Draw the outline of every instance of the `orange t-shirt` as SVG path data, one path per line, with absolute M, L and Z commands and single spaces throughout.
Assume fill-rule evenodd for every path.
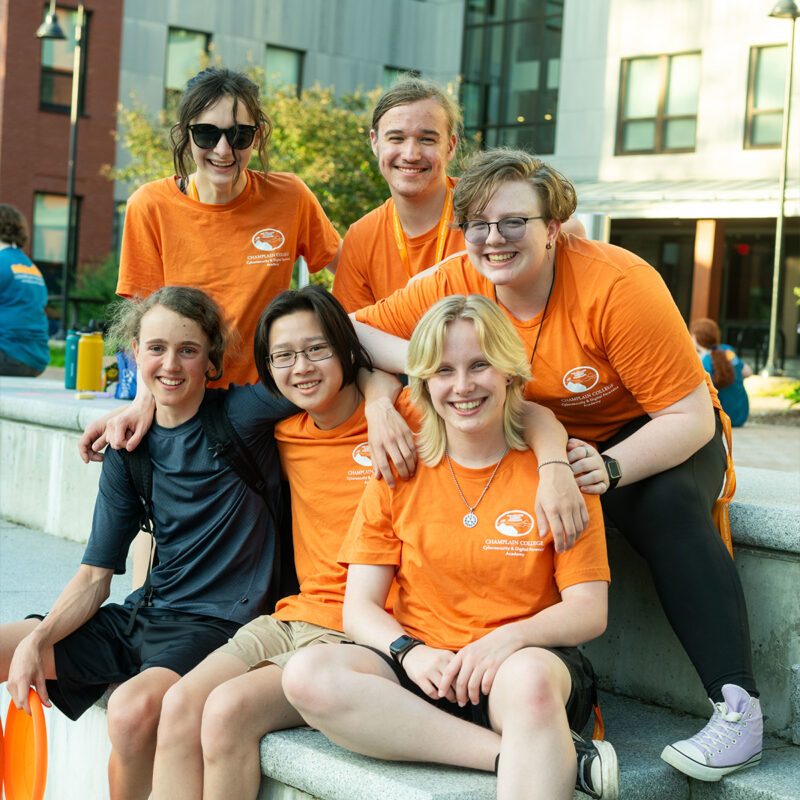
M 534 504 L 538 482 L 536 457 L 530 451 L 508 451 L 476 511 L 478 522 L 474 528 L 466 528 L 460 520 L 467 511 L 445 461 L 432 468 L 420 463 L 413 478 L 389 489 L 383 481 L 369 481 L 338 558 L 345 564 L 395 565 L 398 591 L 393 608 L 394 616 L 406 632 L 439 649 L 458 650 L 502 625 L 525 619 L 560 601 L 560 590 L 587 581 L 611 581 L 599 497 L 585 496 L 591 522 L 572 549 L 560 555 L 555 552 L 551 533 L 540 539 L 536 528 Z M 464 496 L 472 501 L 480 496 L 495 467 L 469 469 L 453 462 L 453 469 Z
M 278 423 L 275 430 L 283 470 L 290 483 L 295 564 L 301 593 L 279 600 L 274 617 L 283 620 L 300 620 L 342 631 L 342 607 L 346 582 L 346 569 L 337 561 L 337 555 L 367 482 L 373 473 L 367 442 L 367 427 L 363 402 L 346 423 L 329 430 L 320 430 L 307 413 L 300 413 Z M 407 421 L 413 422 L 417 415 L 405 389 L 394 405 Z
M 438 222 L 432 229 L 417 237 L 405 237 L 410 275 L 406 270 L 397 247 L 394 223 L 395 205 L 392 198 L 351 225 L 344 239 L 333 286 L 333 294 L 349 313 L 376 302 L 405 286 L 410 278 L 445 258 L 465 250 L 462 231 L 458 228 L 446 227 L 442 259 L 436 259 L 439 228 Z M 452 188 L 457 180 L 447 177 L 447 185 Z
M 129 297 L 145 297 L 165 285 L 185 285 L 202 289 L 218 302 L 242 338 L 225 358 L 221 386 L 259 382 L 253 355 L 253 340 L 257 321 L 262 311 L 276 295 L 289 287 L 294 263 L 302 255 L 314 273 L 333 260 L 341 239 L 308 187 L 294 174 L 274 172 L 267 175 L 247 169 L 248 183 L 243 192 L 230 203 L 217 205 L 198 202 L 180 192 L 173 176 L 141 186 L 128 200 L 123 237 L 117 294 Z
M 695 389 L 706 377 L 684 322 L 661 276 L 637 255 L 615 246 L 562 234 L 557 243 L 555 282 L 532 366 L 533 379 L 525 387 L 528 398 L 549 407 L 571 435 L 592 441 L 606 441 L 632 419 L 672 405 Z M 473 267 L 467 255 L 447 259 L 435 273 L 413 282 L 390 297 L 357 312 L 355 319 L 408 340 L 419 318 L 440 298 L 455 294 L 480 294 L 494 299 L 494 286 Z M 503 308 L 531 354 L 542 320 L 542 313 L 529 320 L 518 320 Z M 714 403 L 718 406 L 715 389 L 708 382 Z

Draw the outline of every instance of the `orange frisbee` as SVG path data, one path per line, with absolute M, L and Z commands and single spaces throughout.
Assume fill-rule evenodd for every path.
M 42 800 L 45 789 L 47 770 L 47 740 L 45 720 L 40 698 L 32 687 L 29 692 L 29 702 L 32 714 L 28 716 L 22 709 L 17 709 L 13 701 L 10 702 L 6 720 L 3 779 L 5 786 L 6 800 Z

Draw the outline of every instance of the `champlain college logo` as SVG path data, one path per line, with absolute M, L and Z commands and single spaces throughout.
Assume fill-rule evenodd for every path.
M 599 379 L 599 373 L 595 368 L 588 366 L 580 366 L 572 369 L 565 373 L 562 381 L 565 388 L 573 393 L 582 393 L 588 391 L 596 385 Z
M 364 442 L 355 447 L 352 453 L 353 458 L 355 462 L 364 467 L 372 467 L 372 463 L 369 452 L 368 443 Z
M 278 229 L 266 228 L 259 231 L 253 235 L 252 240 L 253 245 L 258 249 L 262 251 L 274 251 L 278 249 L 284 244 L 285 238 L 283 234 Z
M 533 530 L 535 522 L 533 518 L 528 512 L 521 510 L 512 510 L 503 513 L 495 519 L 495 528 L 500 534 L 519 538 L 528 535 Z

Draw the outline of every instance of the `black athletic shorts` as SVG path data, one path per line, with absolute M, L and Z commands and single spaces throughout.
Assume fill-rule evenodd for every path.
M 562 647 L 560 648 L 541 648 L 554 654 L 564 663 L 569 672 L 571 680 L 571 690 L 566 706 L 566 712 L 570 727 L 573 731 L 580 732 L 588 721 L 596 699 L 595 673 L 590 663 L 577 647 Z M 402 687 L 447 713 L 461 718 L 485 728 L 491 729 L 488 710 L 488 696 L 482 693 L 477 706 L 469 702 L 463 707 L 445 698 L 433 699 L 424 693 L 422 689 L 408 677 L 403 668 L 390 657 L 379 650 L 367 645 L 359 645 L 376 653 L 390 666 Z
M 207 616 L 143 607 L 139 608 L 131 635 L 126 635 L 132 608 L 114 604 L 108 604 L 101 607 L 88 622 L 54 645 L 54 656 L 57 679 L 46 681 L 51 701 L 70 719 L 75 720 L 102 696 L 109 684 L 121 683 L 151 667 L 163 667 L 183 676 L 209 654 L 227 641 L 239 627 L 239 623 Z

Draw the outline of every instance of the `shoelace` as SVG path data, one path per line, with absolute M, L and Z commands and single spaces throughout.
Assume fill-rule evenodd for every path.
M 720 752 L 724 748 L 735 743 L 738 733 L 733 725 L 742 721 L 743 713 L 728 710 L 727 705 L 723 702 L 715 703 L 711 701 L 714 708 L 714 713 L 706 726 L 691 739 L 705 753 L 710 755 L 713 751 Z

